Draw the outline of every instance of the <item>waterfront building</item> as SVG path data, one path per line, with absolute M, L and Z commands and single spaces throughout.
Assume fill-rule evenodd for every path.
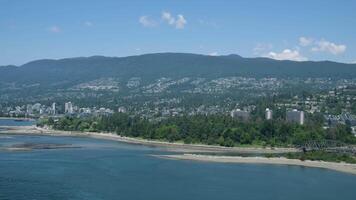
M 73 106 L 71 102 L 67 102 L 66 104 L 65 102 L 65 113 L 72 114 L 73 112 Z

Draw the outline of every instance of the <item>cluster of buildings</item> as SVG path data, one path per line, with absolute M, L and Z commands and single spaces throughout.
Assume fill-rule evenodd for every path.
M 56 115 L 56 109 L 55 102 L 53 105 L 49 106 L 41 105 L 40 103 L 36 103 L 34 104 L 30 104 L 19 106 L 10 107 L 6 107 L 2 108 L 2 114 L 5 115 L 13 117 L 33 117 L 43 115 Z
M 288 110 L 286 113 L 286 121 L 292 123 L 296 123 L 302 125 L 303 125 L 305 120 L 304 115 L 304 111 L 300 111 L 296 109 L 292 109 L 294 110 Z M 250 117 L 250 112 L 246 110 L 236 109 L 234 110 L 232 110 L 230 114 L 232 118 L 239 118 L 243 120 L 248 120 Z M 266 107 L 265 114 L 265 119 L 268 120 L 272 120 L 273 118 L 273 112 L 271 109 L 267 108 Z
M 3 114 L 7 116 L 14 117 L 39 117 L 52 116 L 59 117 L 67 115 L 83 117 L 86 116 L 101 116 L 110 115 L 114 113 L 114 111 L 108 108 L 103 108 L 91 107 L 93 108 L 85 107 L 81 108 L 75 105 L 71 102 L 65 102 L 63 111 L 63 107 L 59 106 L 55 103 L 53 103 L 49 106 L 38 103 L 12 107 L 7 107 L 2 109 Z M 125 108 L 120 107 L 118 112 L 126 112 Z
M 102 108 L 92 107 L 94 108 L 85 107 L 79 108 L 81 107 L 76 106 L 71 102 L 66 102 L 64 106 L 64 115 L 72 115 L 81 117 L 92 116 L 106 116 L 111 115 L 115 112 L 114 111 L 108 108 L 100 107 Z M 123 109 L 122 107 L 121 109 Z
M 338 124 L 347 124 L 351 126 L 356 126 L 356 117 L 348 113 L 342 113 L 344 114 L 336 115 L 324 115 L 325 121 L 328 126 L 336 126 Z

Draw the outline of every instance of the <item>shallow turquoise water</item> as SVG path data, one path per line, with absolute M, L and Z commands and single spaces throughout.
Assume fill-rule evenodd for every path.
M 0 145 L 7 146 L 16 143 L 30 142 L 39 143 L 50 143 L 71 144 L 82 147 L 77 149 L 35 150 L 28 152 L 0 152 L 0 199 L 49 199 L 53 200 L 74 199 L 92 200 L 103 199 L 151 199 L 155 200 L 202 199 L 206 200 L 215 199 L 286 199 L 290 200 L 303 199 L 342 199 L 356 199 L 356 176 L 327 170 L 289 166 L 256 165 L 250 164 L 227 164 L 185 161 L 168 160 L 156 158 L 150 155 L 165 153 L 162 149 L 135 145 L 130 145 L 117 142 L 85 138 L 38 136 L 18 136 L 0 137 Z

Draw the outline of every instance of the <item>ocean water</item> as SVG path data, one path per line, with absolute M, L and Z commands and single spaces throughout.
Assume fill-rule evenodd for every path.
M 64 200 L 68 199 L 91 200 L 185 200 L 195 199 L 210 200 L 238 199 L 245 200 L 259 199 L 288 200 L 307 200 L 312 199 L 333 200 L 337 199 L 356 200 L 356 176 L 323 169 L 310 168 L 291 166 L 240 164 L 229 164 L 161 159 L 153 156 L 167 153 L 163 149 L 88 138 L 70 137 L 7 135 L 0 135 L 0 148 L 21 143 L 43 143 L 70 144 L 81 148 L 22 151 L 0 151 L 0 200 L 6 199 L 21 200 L 37 199 Z
M 37 122 L 33 121 L 17 121 L 13 119 L 0 119 L 0 126 L 28 126 L 33 125 Z

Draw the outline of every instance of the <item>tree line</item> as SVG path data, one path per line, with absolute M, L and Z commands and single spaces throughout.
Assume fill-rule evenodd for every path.
M 350 127 L 346 125 L 339 125 L 328 129 L 324 129 L 319 118 L 315 117 L 311 117 L 305 125 L 301 125 L 286 122 L 280 119 L 272 120 L 265 120 L 259 119 L 247 121 L 242 121 L 224 114 L 214 115 L 200 115 L 172 117 L 158 121 L 154 121 L 130 116 L 124 113 L 116 113 L 110 116 L 106 116 L 89 118 L 65 117 L 55 120 L 50 118 L 40 121 L 38 126 L 49 125 L 55 129 L 69 131 L 108 132 L 113 132 L 121 136 L 138 137 L 146 139 L 163 140 L 171 142 L 185 142 L 183 143 L 218 145 L 230 147 L 241 145 L 272 146 L 289 146 L 300 145 L 309 140 L 319 140 L 330 139 L 355 144 L 356 140 L 351 131 Z

